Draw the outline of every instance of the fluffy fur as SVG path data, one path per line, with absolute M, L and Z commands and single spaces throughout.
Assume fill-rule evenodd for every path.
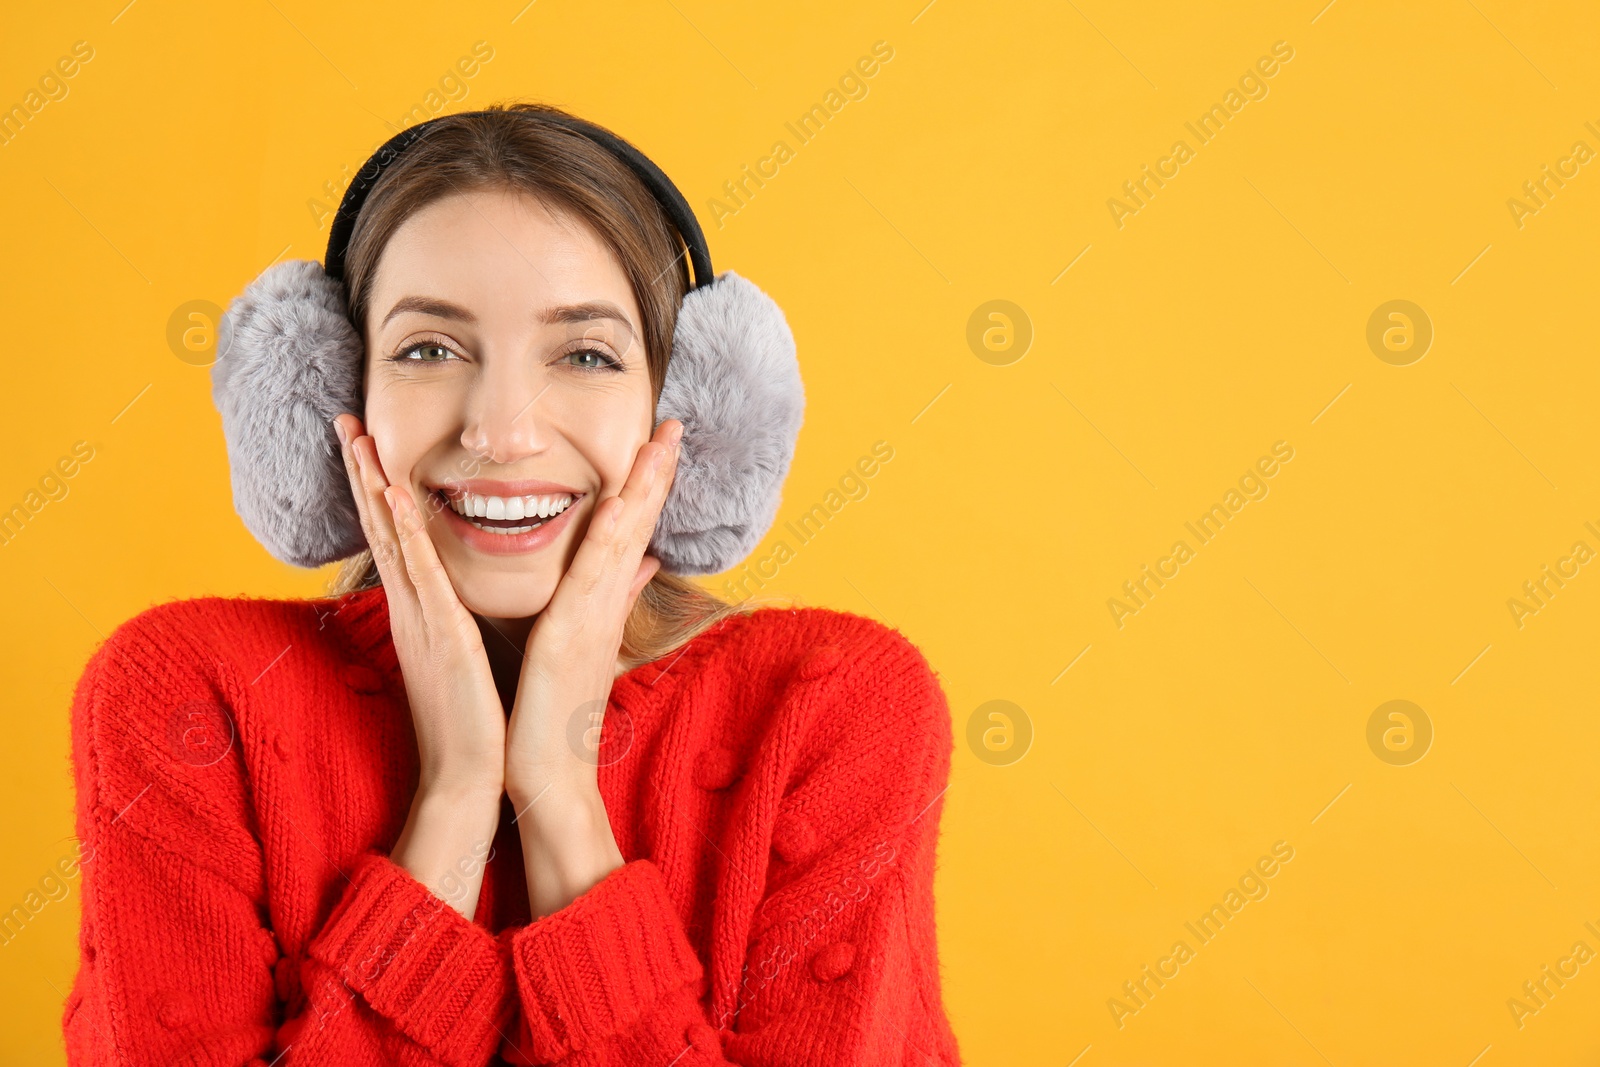
M 235 507 L 247 528 L 275 558 L 311 569 L 359 552 L 367 546 L 331 419 L 341 412 L 359 413 L 362 342 L 346 316 L 344 287 L 313 260 L 276 263 L 261 274 L 227 307 L 219 332 L 219 356 L 212 369 L 214 402 L 221 414 L 230 465 Z
M 221 323 L 218 361 L 213 365 L 213 399 L 222 416 L 237 511 L 250 531 L 274 557 L 301 567 L 317 567 L 354 554 L 367 546 L 331 421 L 340 412 L 360 413 L 361 340 L 347 319 L 344 287 L 313 261 L 288 261 L 269 268 L 229 305 Z M 684 298 L 656 419 L 678 418 L 685 424 L 679 468 L 649 548 L 670 574 L 710 574 L 729 569 L 750 553 L 772 525 L 803 417 L 804 396 L 792 333 L 779 307 L 754 284 L 730 271 Z
M 658 421 L 675 417 L 685 424 L 679 466 L 650 548 L 669 572 L 684 575 L 717 573 L 731 568 L 751 552 L 772 526 L 803 418 L 804 396 L 793 337 L 781 309 L 754 284 L 729 270 L 686 296 L 679 313 L 667 375 L 657 407 Z

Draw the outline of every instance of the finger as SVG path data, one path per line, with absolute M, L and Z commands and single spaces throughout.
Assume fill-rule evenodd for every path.
M 646 549 L 673 477 L 677 454 L 676 438 L 682 425 L 675 420 L 670 420 L 657 429 L 651 440 L 641 447 L 628 480 L 619 496 L 624 501 L 607 541 L 608 553 L 622 574 L 631 574 Z
M 399 560 L 394 550 L 393 517 L 386 501 L 382 499 L 382 490 L 387 486 L 380 471 L 374 471 L 372 462 L 363 446 L 367 435 L 363 434 L 352 439 L 349 446 L 356 474 L 355 491 L 366 508 L 369 522 L 368 543 L 375 561 L 387 577 Z
M 351 442 L 364 433 L 360 419 L 350 414 L 342 414 L 333 419 L 340 442 L 341 457 L 345 467 L 351 492 L 356 505 L 361 526 L 370 546 L 376 539 L 371 515 L 372 507 L 364 488 Z
M 416 591 L 425 621 L 454 624 L 459 621 L 463 606 L 444 568 L 426 528 L 426 520 L 407 487 L 391 486 L 384 493 L 407 532 L 400 541 L 408 575 Z
M 375 564 L 386 583 L 392 579 L 390 554 L 384 550 L 386 506 L 375 499 L 364 471 L 362 459 L 357 447 L 359 441 L 365 434 L 361 419 L 347 413 L 336 417 L 335 423 L 341 437 L 341 451 L 361 525 Z
M 646 555 L 642 558 L 640 566 L 629 591 L 628 602 L 630 610 L 644 587 L 660 569 L 660 561 L 657 557 Z
M 624 574 L 630 564 L 637 565 L 642 555 L 649 551 L 660 516 L 675 479 L 680 453 L 681 423 L 671 419 L 660 428 L 652 443 L 661 443 L 666 449 L 650 459 L 654 464 L 653 473 L 644 490 L 643 500 L 630 501 L 629 508 L 619 515 L 619 529 L 611 543 L 611 554 Z
M 409 488 L 402 485 L 392 485 L 380 474 L 377 480 L 377 493 L 384 498 L 389 510 L 389 529 L 392 533 L 397 550 L 403 554 L 407 543 L 416 539 L 419 534 L 425 534 L 427 520 L 411 495 Z M 398 497 L 392 499 L 389 495 L 391 488 L 396 493 L 404 492 L 406 501 L 411 505 L 409 509 L 401 509 Z M 369 463 L 364 456 L 364 466 L 376 467 L 376 463 Z
M 674 477 L 683 423 L 677 420 L 666 420 L 657 428 L 650 441 L 640 448 L 630 475 L 620 494 L 625 502 L 625 509 L 619 515 L 617 532 L 620 537 L 643 551 Z
M 416 592 L 407 575 L 401 543 L 402 530 L 390 503 L 383 495 L 388 483 L 382 471 L 373 439 L 367 434 L 352 439 L 350 447 L 355 457 L 361 490 L 367 500 L 372 525 L 368 532 L 369 546 L 386 586 L 403 601 L 415 602 Z
M 585 536 L 556 594 L 561 595 L 561 587 L 570 585 L 581 599 L 580 614 L 587 614 L 591 603 L 598 597 L 601 603 L 614 603 L 620 613 L 622 602 L 637 573 L 644 547 L 634 536 L 638 513 L 645 505 L 654 484 L 659 481 L 657 463 L 668 451 L 665 442 L 672 434 L 672 426 L 665 425 L 638 452 L 621 493 L 598 501 Z
M 655 483 L 652 487 L 650 498 L 639 521 L 635 535 L 643 550 L 648 551 L 665 504 L 672 490 L 681 458 L 681 440 L 683 429 L 681 422 L 673 420 L 676 424 L 669 439 L 669 451 L 663 461 Z

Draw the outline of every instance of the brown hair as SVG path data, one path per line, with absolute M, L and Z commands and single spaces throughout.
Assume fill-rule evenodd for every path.
M 409 215 L 445 195 L 496 188 L 530 194 L 552 211 L 586 223 L 614 253 L 628 278 L 640 310 L 653 403 L 660 399 L 679 306 L 690 285 L 687 258 L 678 235 L 652 193 L 625 164 L 589 138 L 558 123 L 569 114 L 547 105 L 522 102 L 491 105 L 484 114 L 451 115 L 438 120 L 386 169 L 362 206 L 348 247 L 344 270 L 351 324 L 366 340 L 365 316 L 380 254 L 392 235 Z M 626 669 L 660 658 L 725 617 L 752 608 L 726 602 L 691 581 L 659 571 L 642 590 L 625 625 L 620 655 Z M 369 549 L 343 561 L 329 591 L 334 596 L 382 584 Z

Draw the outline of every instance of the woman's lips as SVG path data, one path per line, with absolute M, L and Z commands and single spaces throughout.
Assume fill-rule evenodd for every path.
M 470 520 L 458 513 L 441 493 L 436 492 L 435 496 L 448 528 L 467 546 L 485 554 L 510 555 L 535 552 L 546 547 L 557 539 L 584 498 L 581 494 L 562 513 L 543 519 L 496 520 L 479 517 Z M 491 532 L 500 529 L 518 529 L 529 526 L 534 528 L 521 533 Z

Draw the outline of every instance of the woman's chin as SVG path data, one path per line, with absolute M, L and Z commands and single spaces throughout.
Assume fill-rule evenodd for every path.
M 533 577 L 521 580 L 499 576 L 486 576 L 482 582 L 470 580 L 456 584 L 458 596 L 468 611 L 486 618 L 513 619 L 533 617 L 544 611 L 553 595 L 553 590 L 547 582 Z

